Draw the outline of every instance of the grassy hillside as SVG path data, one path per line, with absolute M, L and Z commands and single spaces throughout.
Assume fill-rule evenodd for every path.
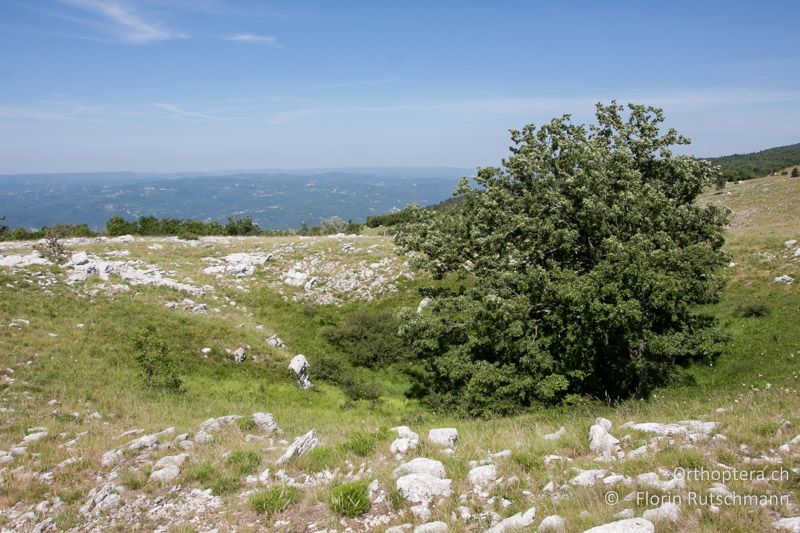
M 746 154 L 737 154 L 709 159 L 712 163 L 721 167 L 723 175 L 729 181 L 746 180 L 760 177 L 782 171 L 791 172 L 791 168 L 786 169 L 800 164 L 800 143 L 796 144 L 773 148 Z
M 779 449 L 800 433 L 800 328 L 800 290 L 797 283 L 775 283 L 775 276 L 800 276 L 800 256 L 783 242 L 800 238 L 800 180 L 778 176 L 751 180 L 702 199 L 727 205 L 733 212 L 727 247 L 732 255 L 729 285 L 715 311 L 731 338 L 716 366 L 690 368 L 682 384 L 660 390 L 649 400 L 610 405 L 588 400 L 576 406 L 534 410 L 515 417 L 492 420 L 461 420 L 425 408 L 405 396 L 410 381 L 394 368 L 356 369 L 325 332 L 342 328 L 354 313 L 372 315 L 419 303 L 418 279 L 393 252 L 392 240 L 381 236 L 300 238 L 204 238 L 199 241 L 147 238 L 126 242 L 72 242 L 70 249 L 162 274 L 204 292 L 190 295 L 166 287 L 135 285 L 113 274 L 105 282 L 94 277 L 67 286 L 67 269 L 54 266 L 0 267 L 0 379 L 0 450 L 11 452 L 0 466 L 0 525 L 27 532 L 43 521 L 62 530 L 161 528 L 166 531 L 289 531 L 328 530 L 381 531 L 392 525 L 421 523 L 397 490 L 392 470 L 417 455 L 441 461 L 455 494 L 433 502 L 430 519 L 447 522 L 451 531 L 482 531 L 494 521 L 536 507 L 535 529 L 547 515 L 561 515 L 569 532 L 609 522 L 627 508 L 638 517 L 661 503 L 623 500 L 636 490 L 674 497 L 708 493 L 715 480 L 690 478 L 684 488 L 648 490 L 646 472 L 669 482 L 676 467 L 724 471 L 735 468 L 788 474 L 767 482 L 740 480 L 725 483 L 736 494 L 787 496 L 776 504 L 710 506 L 682 501 L 677 522 L 656 521 L 656 531 L 767 531 L 778 518 L 798 516 L 800 444 Z M 158 392 L 145 387 L 130 339 L 136 328 L 151 325 L 179 362 L 184 385 L 179 393 Z M 369 511 L 352 519 L 331 511 L 330 495 L 342 482 L 374 482 L 379 484 Z M 625 422 L 675 422 L 689 419 L 718 423 L 707 439 L 655 438 L 650 433 L 621 427 Z M 597 417 L 609 418 L 626 458 L 600 463 L 589 447 L 588 432 Z M 203 273 L 233 252 L 262 252 L 274 255 L 251 275 Z M 314 428 L 322 446 L 280 466 L 275 462 L 292 440 Z M 388 451 L 398 425 L 407 425 L 421 436 L 418 448 L 399 459 Z M 149 478 L 159 457 L 187 453 L 178 477 L 167 483 Z M 300 391 L 286 365 L 299 352 L 308 356 L 314 388 Z M 499 478 L 477 490 L 469 479 L 470 461 L 493 461 Z M 456 427 L 460 438 L 451 453 L 426 441 L 429 428 Z M 141 452 L 127 449 L 130 440 L 173 427 L 175 432 L 159 439 L 164 446 Z M 578 468 L 622 475 L 620 483 L 577 485 Z M 244 417 L 221 427 L 206 444 L 197 437 L 204 420 L 225 415 Z M 289 270 L 302 270 L 319 279 L 309 290 L 284 283 Z M 116 491 L 106 507 L 86 505 L 92 492 L 111 484 Z M 255 425 L 251 413 L 270 412 L 283 433 L 271 433 Z M 352 389 L 378 385 L 380 399 L 355 399 Z M 30 242 L 0 246 L 0 255 L 28 254 Z M 185 452 L 173 437 L 184 432 L 195 444 Z M 46 428 L 44 437 L 19 445 L 33 428 Z M 242 347 L 248 356 L 237 364 L 226 351 Z M 264 340 L 277 333 L 288 348 L 270 347 Z M 115 462 L 103 464 L 104 453 L 122 449 Z M 565 432 L 551 441 L 542 438 L 563 426 Z M 637 458 L 629 453 L 647 443 L 651 446 Z M 504 449 L 512 455 L 489 458 Z

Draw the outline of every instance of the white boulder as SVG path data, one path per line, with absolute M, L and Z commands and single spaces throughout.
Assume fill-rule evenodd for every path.
M 436 429 L 430 429 L 428 436 L 428 442 L 435 445 L 443 447 L 453 447 L 456 443 L 458 439 L 458 431 L 454 428 L 438 428 Z

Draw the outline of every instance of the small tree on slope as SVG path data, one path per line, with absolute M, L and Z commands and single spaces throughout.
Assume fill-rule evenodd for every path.
M 690 143 L 671 129 L 662 133 L 663 111 L 631 103 L 628 112 L 615 103 L 597 106 L 597 125 L 573 125 L 568 114 L 537 129 L 532 124 L 511 133 L 514 146 L 501 168 L 480 168 L 473 187 L 464 178 L 455 194 L 463 197 L 460 208 L 437 214 L 420 208 L 395 238 L 402 252 L 413 252 L 415 265 L 429 270 L 436 278 L 453 277 L 459 281 L 437 291 L 432 303 L 421 313 L 403 309 L 401 333 L 421 364 L 416 389 L 435 404 L 479 416 L 510 412 L 538 402 L 551 403 L 573 398 L 577 394 L 613 399 L 634 395 L 640 397 L 674 377 L 677 369 L 699 359 L 714 360 L 722 337 L 715 331 L 713 318 L 698 311 L 696 306 L 716 301 L 723 284 L 721 269 L 728 259 L 721 249 L 728 210 L 695 202 L 704 187 L 713 183 L 718 171 L 707 162 L 672 154 L 668 147 Z

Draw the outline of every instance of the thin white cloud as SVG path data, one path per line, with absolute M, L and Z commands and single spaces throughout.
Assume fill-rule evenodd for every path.
M 224 118 L 206 113 L 187 110 L 180 106 L 172 103 L 159 102 L 155 102 L 150 105 L 157 108 L 168 112 L 171 118 L 195 118 L 207 120 L 220 120 Z
M 393 78 L 391 79 L 363 80 L 346 82 L 334 83 L 319 85 L 315 86 L 314 89 L 337 88 L 341 88 L 354 86 L 373 85 L 385 84 L 389 83 L 393 83 L 398 81 L 398 79 Z
M 335 114 L 410 112 L 451 113 L 511 114 L 553 112 L 559 114 L 582 110 L 592 109 L 597 102 L 607 103 L 614 99 L 623 104 L 628 101 L 668 108 L 674 112 L 689 111 L 716 106 L 745 106 L 759 104 L 800 102 L 800 91 L 754 91 L 722 89 L 678 92 L 671 94 L 649 94 L 642 92 L 626 95 L 560 98 L 503 98 L 386 105 L 334 107 L 310 107 L 280 111 L 270 117 L 270 122 L 277 124 L 286 123 L 312 116 Z
M 276 37 L 268 35 L 261 35 L 246 33 L 241 33 L 228 36 L 225 37 L 225 40 L 241 43 L 264 45 L 276 48 L 285 48 L 280 45 Z
M 128 44 L 148 44 L 168 40 L 186 38 L 186 34 L 171 29 L 159 23 L 149 20 L 131 5 L 120 0 L 58 0 L 62 3 L 84 11 L 95 16 L 90 20 L 78 20 L 94 27 L 98 30 L 108 35 L 114 40 Z

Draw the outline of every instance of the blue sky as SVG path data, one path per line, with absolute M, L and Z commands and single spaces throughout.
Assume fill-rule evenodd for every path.
M 591 120 L 594 102 L 615 99 L 663 106 L 670 124 L 693 139 L 692 153 L 714 156 L 800 142 L 800 1 L 648 2 L 363 1 L 287 2 L 213 0 L 0 0 L 0 173 L 131 170 L 154 171 L 298 168 L 349 166 L 473 166 L 495 164 L 508 153 L 508 130 L 570 112 L 577 121 Z

